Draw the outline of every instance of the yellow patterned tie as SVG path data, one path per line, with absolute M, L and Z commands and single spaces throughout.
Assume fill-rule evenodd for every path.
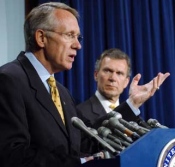
M 113 110 L 114 109 L 117 107 L 116 105 L 111 103 L 109 107 L 110 108 Z
M 56 86 L 56 82 L 54 77 L 52 76 L 51 75 L 47 81 L 50 87 L 51 94 L 53 102 L 54 102 L 61 117 L 64 124 L 65 124 L 64 116 L 62 107 L 59 94 L 58 90 Z

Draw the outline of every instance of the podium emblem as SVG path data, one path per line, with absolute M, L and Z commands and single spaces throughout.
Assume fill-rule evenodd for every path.
M 164 147 L 160 154 L 158 161 L 158 163 L 157 167 L 175 167 L 175 139 L 173 139 L 167 143 Z

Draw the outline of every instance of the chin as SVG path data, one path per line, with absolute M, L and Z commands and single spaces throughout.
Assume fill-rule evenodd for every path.
M 72 66 L 70 66 L 65 69 L 68 70 L 72 69 Z
M 66 63 L 64 67 L 65 67 L 65 70 L 69 70 L 72 69 L 72 63 Z
M 116 93 L 110 92 L 106 92 L 106 95 L 111 98 L 111 97 L 115 97 L 116 95 Z
M 69 70 L 73 67 L 71 66 L 63 66 L 60 68 L 61 67 L 57 68 L 58 69 L 54 72 L 60 72 Z

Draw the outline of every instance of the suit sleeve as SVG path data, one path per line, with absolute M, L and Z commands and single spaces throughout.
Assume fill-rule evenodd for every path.
M 137 123 L 137 121 L 139 117 L 140 116 L 136 116 L 127 103 L 128 102 L 124 102 L 122 103 L 117 107 L 113 110 L 115 111 L 118 112 L 123 116 L 121 117 L 127 121 L 136 121 Z
M 128 121 L 136 121 L 136 122 L 140 119 L 142 118 L 140 116 L 136 116 L 133 112 L 129 106 L 126 102 L 123 102 L 123 103 L 119 105 L 119 106 L 114 109 L 114 111 L 121 113 L 123 119 L 127 120 Z M 99 118 L 92 126 L 92 127 L 97 129 L 97 128 L 101 126 L 102 122 L 106 119 L 107 119 L 107 113 L 106 115 L 99 117 Z

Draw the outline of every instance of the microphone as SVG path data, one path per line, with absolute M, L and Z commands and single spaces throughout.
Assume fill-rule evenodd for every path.
M 90 127 L 87 127 L 91 132 L 97 135 L 98 135 L 98 134 L 97 130 Z
M 142 135 L 141 136 L 145 134 L 145 131 L 142 131 L 144 130 L 138 127 L 134 126 L 128 122 L 126 120 L 122 119 L 122 115 L 120 113 L 113 111 L 112 110 L 109 114 L 109 116 L 111 116 L 118 119 L 120 123 L 132 131 L 135 131 L 138 135 Z
M 105 137 L 103 137 L 103 140 L 107 142 L 109 144 L 114 148 L 119 151 L 123 151 L 125 149 L 111 140 Z
M 103 154 L 104 154 L 104 158 L 107 159 L 112 158 L 111 153 L 110 155 L 109 151 L 105 150 L 102 150 Z M 91 131 L 92 132 L 97 135 L 98 135 L 98 134 L 97 130 L 90 127 L 88 127 L 89 131 L 90 129 Z
M 137 133 L 130 130 L 124 126 L 120 123 L 119 122 L 117 118 L 113 117 L 112 116 L 109 120 L 109 126 L 112 128 L 116 128 L 120 130 L 122 132 L 126 134 L 134 140 L 134 141 L 138 139 L 139 138 L 141 137 L 137 134 Z
M 103 152 L 105 159 L 109 159 L 112 158 L 109 152 L 105 150 L 101 151 Z
M 101 138 L 97 135 L 95 134 L 90 130 L 89 130 L 82 120 L 76 117 L 72 117 L 71 120 L 73 126 L 81 130 L 98 141 L 101 145 L 113 155 L 116 155 L 120 153 L 117 151 L 111 146 Z
M 113 136 L 112 137 L 112 133 L 111 130 L 102 126 L 103 127 L 99 127 L 98 130 L 99 137 L 100 135 L 102 138 L 105 137 L 110 139 L 111 140 L 112 140 L 120 145 L 121 145 L 121 144 L 120 140 Z
M 149 132 L 151 130 L 141 126 L 139 126 L 136 122 L 132 121 L 128 122 L 132 125 L 140 128 L 144 130 L 142 131 L 145 131 L 145 133 Z
M 162 128 L 167 129 L 169 128 L 165 126 L 160 124 L 156 119 L 154 119 L 150 118 L 147 122 L 151 127 L 156 128 Z
M 115 135 L 116 136 L 117 136 L 126 141 L 130 143 L 133 143 L 133 140 L 129 137 L 124 134 L 120 131 L 118 129 L 114 128 L 111 129 L 110 125 L 109 127 L 109 120 L 104 120 L 102 123 L 103 126 L 107 127 L 112 130 L 112 131 Z
M 102 138 L 105 137 L 111 140 L 120 145 L 122 144 L 123 145 L 126 147 L 127 147 L 131 144 L 127 142 L 120 139 L 116 138 L 117 137 L 112 135 L 112 131 L 111 130 L 107 128 L 102 126 L 103 127 L 98 128 L 98 132 L 99 134 Z
M 143 119 L 139 118 L 137 120 L 138 125 L 139 125 L 147 129 L 151 129 L 150 130 L 153 128 L 149 125 L 148 126 L 148 122 L 147 124 Z

